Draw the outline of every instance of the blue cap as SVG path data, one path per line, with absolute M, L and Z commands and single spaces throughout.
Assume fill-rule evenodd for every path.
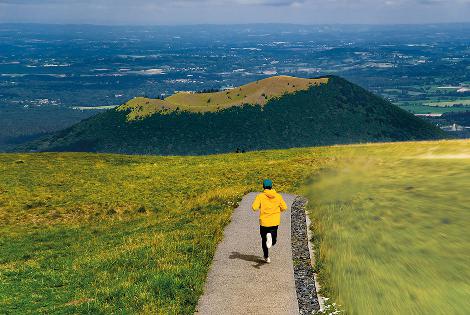
M 270 179 L 265 179 L 263 182 L 263 187 L 271 187 L 272 189 L 273 183 Z

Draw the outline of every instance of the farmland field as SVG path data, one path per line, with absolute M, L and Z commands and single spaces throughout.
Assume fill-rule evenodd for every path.
M 443 107 L 452 107 L 457 105 L 466 106 L 470 106 L 470 99 L 457 99 L 459 100 L 447 101 L 435 101 L 426 103 L 424 104 L 428 106 Z
M 194 157 L 129 156 L 106 154 L 58 153 L 0 155 L 0 307 L 5 313 L 100 313 L 189 314 L 193 312 L 217 244 L 237 202 L 246 192 L 259 190 L 259 182 L 266 177 L 272 178 L 279 191 L 305 194 L 310 197 L 310 207 L 319 255 L 318 263 L 324 292 L 340 303 L 349 314 L 378 314 L 385 309 L 394 315 L 406 310 L 408 314 L 468 314 L 469 242 L 465 227 L 469 220 L 467 187 L 470 168 L 470 141 L 445 141 L 325 147 Z
M 447 106 L 449 107 L 439 106 L 434 106 L 424 105 L 419 103 L 409 102 L 404 102 L 397 105 L 401 107 L 401 108 L 410 112 L 414 114 L 428 114 L 432 113 L 436 114 L 440 114 L 452 112 L 460 112 L 468 110 L 470 110 L 470 104 L 469 106 L 459 107 Z

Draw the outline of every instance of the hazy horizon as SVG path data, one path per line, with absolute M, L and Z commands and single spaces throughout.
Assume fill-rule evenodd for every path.
M 369 27 L 404 26 L 410 25 L 421 26 L 444 25 L 470 25 L 470 21 L 442 22 L 428 22 L 406 23 L 378 23 L 374 24 L 370 23 L 312 23 L 311 24 L 305 23 L 274 22 L 254 23 L 256 22 L 238 23 L 215 23 L 171 24 L 111 24 L 89 23 L 69 23 L 61 22 L 57 23 L 47 22 L 6 22 L 0 21 L 0 25 L 33 25 L 56 26 L 82 26 L 125 27 L 180 27 L 203 26 L 251 26 L 249 25 L 258 26 L 280 25 L 293 26 L 304 26 L 308 27 L 323 26 L 360 26 Z
M 209 24 L 222 25 L 259 23 L 264 24 L 337 25 L 347 25 L 352 24 L 369 25 L 470 23 L 470 0 L 362 0 L 358 1 L 342 0 L 319 1 L 315 0 L 237 0 L 233 1 L 223 0 L 179 0 L 173 1 L 153 0 L 137 0 L 133 1 L 123 0 L 68 0 L 64 1 L 50 0 L 0 0 L 0 23 L 78 24 L 107 25 L 169 25 L 192 25 Z

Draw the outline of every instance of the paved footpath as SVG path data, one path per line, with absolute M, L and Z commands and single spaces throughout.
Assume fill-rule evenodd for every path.
M 231 222 L 225 229 L 223 241 L 219 244 L 206 281 L 204 292 L 199 301 L 196 313 L 205 315 L 244 314 L 260 315 L 269 314 L 299 314 L 293 269 L 291 245 L 291 231 L 290 208 L 296 196 L 283 194 L 289 209 L 282 214 L 281 223 L 278 233 L 278 243 L 270 249 L 271 264 L 264 263 L 259 232 L 258 212 L 254 213 L 251 209 L 251 205 L 257 193 L 251 193 L 244 197 L 238 208 L 234 210 Z

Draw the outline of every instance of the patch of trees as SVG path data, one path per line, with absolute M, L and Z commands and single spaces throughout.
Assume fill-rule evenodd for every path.
M 459 125 L 466 126 L 470 126 L 470 111 L 463 111 L 461 112 L 450 112 L 443 114 L 442 118 L 447 119 L 445 120 L 449 122 L 449 124 L 453 124 L 455 123 Z
M 218 88 L 207 88 L 209 89 L 205 89 L 198 91 L 194 92 L 198 94 L 207 93 L 213 93 L 218 92 L 221 90 Z
M 14 146 L 40 138 L 47 134 L 70 126 L 97 113 L 95 111 L 86 111 L 74 110 L 69 108 L 52 106 L 32 107 L 27 108 L 9 105 L 11 106 L 0 106 L 0 152 L 7 150 Z

